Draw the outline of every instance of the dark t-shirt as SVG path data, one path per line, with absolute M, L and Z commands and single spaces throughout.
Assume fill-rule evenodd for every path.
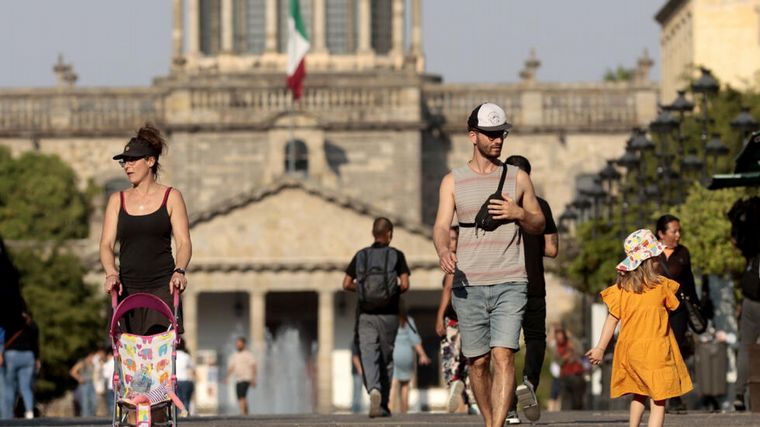
M 545 228 L 543 233 L 538 235 L 523 233 L 526 268 L 528 279 L 528 297 L 546 297 L 543 260 L 545 249 L 545 240 L 543 236 L 558 233 L 549 204 L 544 199 L 537 197 L 539 205 L 545 218 Z
M 699 304 L 699 298 L 696 290 L 695 281 L 692 271 L 690 260 L 690 254 L 687 248 L 682 245 L 678 245 L 668 259 L 663 251 L 659 258 L 660 263 L 666 265 L 666 268 L 661 266 L 662 274 L 666 277 L 676 281 L 680 284 L 679 292 L 683 292 L 689 299 L 692 303 Z M 685 311 L 685 306 L 681 303 L 675 312 Z
M 391 249 L 396 251 L 397 257 L 397 262 L 395 268 L 394 268 L 398 276 L 405 274 L 412 275 L 406 261 L 404 254 L 398 249 L 391 247 Z M 400 294 L 396 294 L 391 302 L 383 309 L 379 311 L 373 311 L 372 314 L 399 314 L 399 308 Z M 345 271 L 346 274 L 352 278 L 355 279 L 357 275 L 356 270 L 356 260 L 358 252 L 356 253 L 352 259 Z M 377 242 L 374 242 L 371 247 L 377 248 L 385 246 Z
M 452 320 L 457 320 L 458 322 L 458 318 L 456 312 L 453 308 L 451 300 L 449 300 L 449 303 L 446 308 L 444 312 L 444 317 L 448 318 Z M 446 275 L 444 278 L 442 282 L 442 286 L 445 286 Z

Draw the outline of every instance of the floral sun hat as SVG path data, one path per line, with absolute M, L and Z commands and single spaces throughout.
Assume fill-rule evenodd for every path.
M 627 257 L 616 266 L 617 271 L 628 272 L 634 270 L 645 260 L 649 258 L 658 256 L 664 251 L 664 246 L 659 242 L 651 231 L 647 229 L 639 229 L 628 236 L 624 242 L 624 249 Z

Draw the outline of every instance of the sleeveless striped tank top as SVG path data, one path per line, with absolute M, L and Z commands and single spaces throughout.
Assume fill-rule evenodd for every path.
M 519 226 L 515 221 L 499 226 L 496 230 L 488 232 L 474 228 L 460 228 L 457 249 L 457 269 L 455 273 L 453 286 L 470 286 L 491 285 L 512 282 L 527 282 L 527 273 L 525 268 L 524 247 Z M 497 190 L 503 167 L 508 167 L 502 192 L 512 198 L 515 198 L 516 179 L 518 168 L 510 165 L 503 165 L 489 174 L 480 174 L 473 171 L 469 165 L 452 170 L 455 182 L 455 201 L 457 218 L 460 223 L 473 223 L 480 208 L 487 198 Z

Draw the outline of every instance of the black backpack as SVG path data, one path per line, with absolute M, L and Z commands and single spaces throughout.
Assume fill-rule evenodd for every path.
M 363 312 L 372 312 L 381 310 L 393 302 L 400 289 L 396 270 L 397 256 L 396 250 L 390 247 L 368 247 L 358 252 L 356 258 L 356 270 L 357 274 L 356 285 L 359 307 Z

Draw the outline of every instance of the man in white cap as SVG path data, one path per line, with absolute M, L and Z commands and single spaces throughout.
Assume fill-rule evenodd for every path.
M 519 350 L 519 336 L 523 314 L 527 300 L 527 276 L 521 231 L 538 234 L 544 230 L 545 221 L 528 174 L 513 166 L 503 164 L 499 159 L 504 141 L 511 127 L 502 108 L 492 103 L 484 103 L 475 108 L 468 119 L 468 135 L 473 145 L 473 157 L 467 164 L 452 171 L 443 178 L 440 186 L 439 205 L 433 232 L 433 236 L 441 267 L 447 273 L 454 274 L 452 304 L 458 315 L 464 355 L 470 359 L 470 376 L 473 392 L 487 427 L 502 427 L 514 393 L 515 375 L 514 353 Z M 457 254 L 449 249 L 449 230 L 455 211 L 459 222 L 460 231 Z

